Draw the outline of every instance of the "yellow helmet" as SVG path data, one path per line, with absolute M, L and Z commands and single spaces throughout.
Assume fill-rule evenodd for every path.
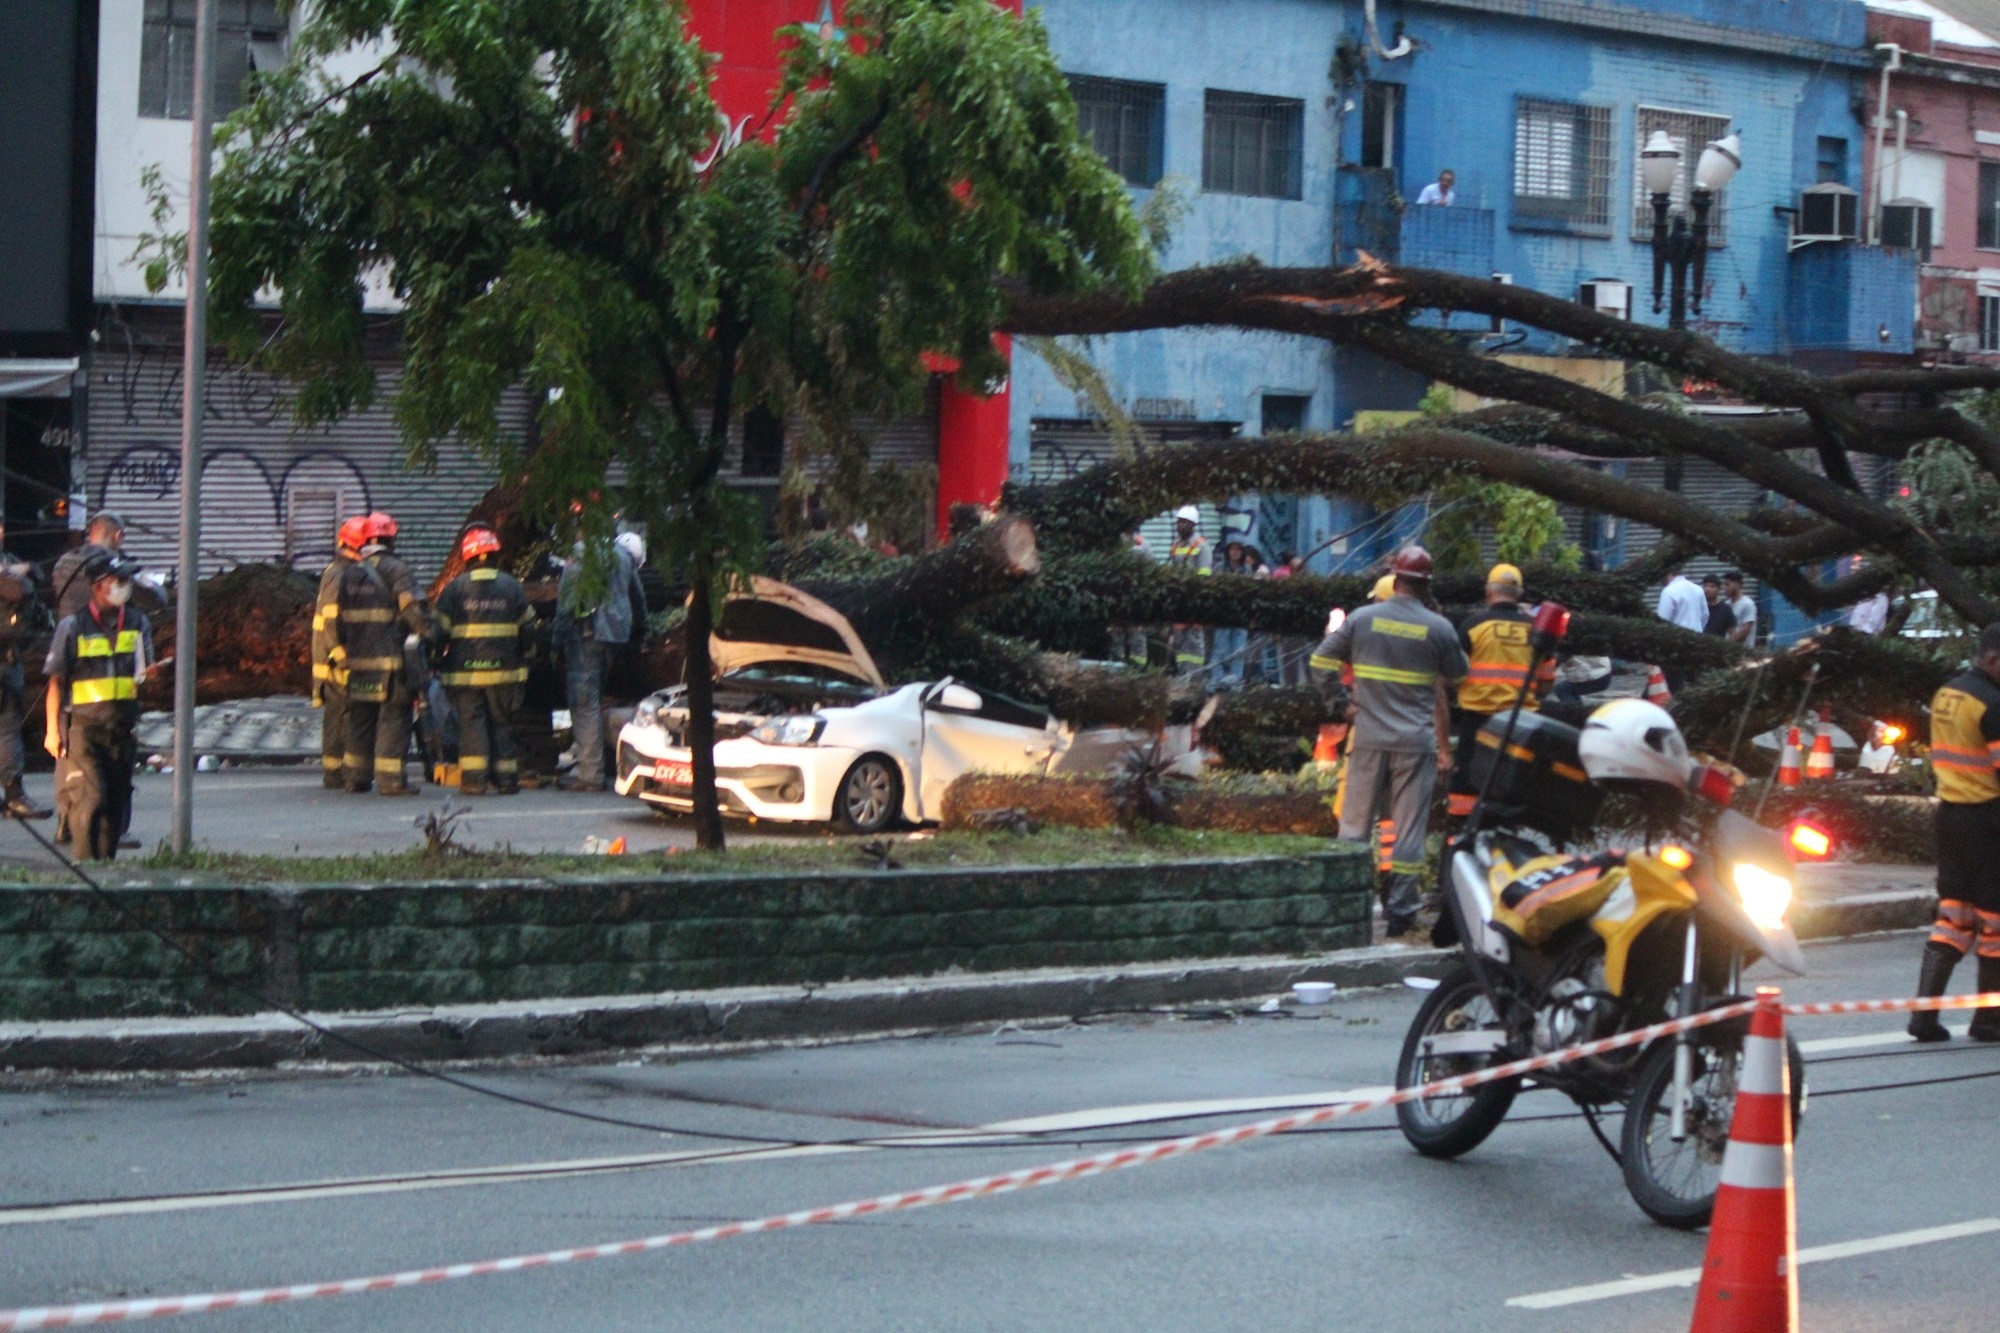
M 1370 600 L 1377 602 L 1385 601 L 1394 595 L 1395 586 L 1395 575 L 1386 573 L 1377 580 L 1370 593 Z
M 1487 585 L 1506 584 L 1518 589 L 1524 586 L 1523 577 L 1518 567 L 1512 564 L 1503 562 L 1495 565 L 1489 571 L 1486 579 Z

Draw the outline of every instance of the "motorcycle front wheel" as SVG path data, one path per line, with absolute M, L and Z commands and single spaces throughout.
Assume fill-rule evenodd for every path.
M 1425 999 L 1408 1030 L 1397 1067 L 1397 1088 L 1403 1089 L 1475 1072 L 1506 1059 L 1506 1052 L 1425 1055 L 1422 1044 L 1427 1037 L 1496 1027 L 1499 1020 L 1476 975 L 1462 963 L 1452 968 Z M 1466 1092 L 1439 1095 L 1397 1105 L 1398 1124 L 1411 1146 L 1428 1157 L 1452 1159 L 1477 1147 L 1501 1123 L 1520 1089 L 1519 1078 L 1490 1083 Z
M 1691 1033 L 1689 1095 L 1684 1137 L 1676 1143 L 1671 1134 L 1674 1073 L 1674 1042 L 1662 1041 L 1646 1054 L 1639 1065 L 1621 1134 L 1621 1162 L 1628 1189 L 1637 1205 L 1658 1223 L 1679 1229 L 1695 1229 L 1709 1225 L 1733 1112 L 1742 1054 L 1742 1032 L 1739 1024 L 1722 1024 Z M 1795 1138 L 1801 1122 L 1806 1096 L 1804 1061 L 1796 1042 L 1787 1034 L 1792 1131 Z

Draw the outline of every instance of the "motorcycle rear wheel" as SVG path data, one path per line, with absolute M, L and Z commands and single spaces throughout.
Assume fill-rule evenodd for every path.
M 1463 963 L 1453 967 L 1423 1001 L 1408 1031 L 1397 1066 L 1398 1090 L 1474 1072 L 1506 1059 L 1506 1052 L 1428 1056 L 1421 1053 L 1424 1037 L 1493 1026 L 1498 1020 L 1476 975 Z M 1520 1088 L 1519 1078 L 1494 1082 L 1464 1093 L 1427 1098 L 1397 1105 L 1398 1123 L 1407 1140 L 1420 1154 L 1441 1159 L 1455 1158 L 1477 1147 L 1504 1119 Z
M 1671 1139 L 1674 1043 L 1662 1040 L 1641 1060 L 1621 1133 L 1621 1164 L 1629 1192 L 1638 1206 L 1659 1224 L 1680 1229 L 1695 1229 L 1709 1225 L 1735 1101 L 1743 1035 L 1740 1023 L 1695 1030 L 1691 1035 L 1690 1102 L 1684 1139 L 1678 1144 Z M 1805 1104 L 1806 1080 L 1803 1058 L 1795 1040 L 1787 1036 L 1793 1136 L 1798 1132 Z

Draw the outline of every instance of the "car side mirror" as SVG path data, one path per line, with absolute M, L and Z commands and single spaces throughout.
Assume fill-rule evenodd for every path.
M 963 685 L 952 683 L 946 685 L 938 692 L 933 701 L 935 707 L 956 711 L 977 712 L 983 707 L 983 700 L 977 692 Z

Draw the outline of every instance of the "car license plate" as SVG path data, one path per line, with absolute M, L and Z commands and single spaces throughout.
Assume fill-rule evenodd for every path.
M 692 773 L 690 764 L 679 761 L 656 761 L 654 776 L 656 781 L 671 786 L 692 787 Z

